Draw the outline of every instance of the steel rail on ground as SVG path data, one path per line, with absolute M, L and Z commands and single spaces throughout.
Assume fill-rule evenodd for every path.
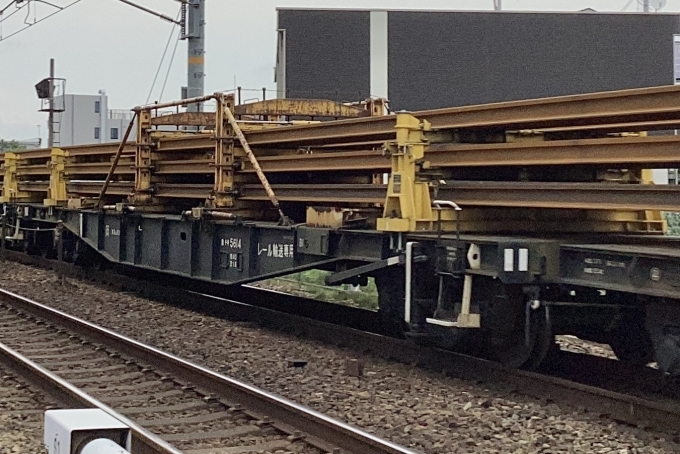
M 11 292 L 0 289 L 0 300 L 23 312 L 51 322 L 94 341 L 123 352 L 160 370 L 171 371 L 176 378 L 189 383 L 250 410 L 267 416 L 274 421 L 293 428 L 307 435 L 306 440 L 311 444 L 329 444 L 349 453 L 358 454 L 415 454 L 415 452 L 385 440 L 286 399 L 223 375 L 114 332 Z
M 117 274 L 110 274 L 94 271 L 89 277 L 113 285 L 140 286 L 156 301 L 179 305 L 184 308 L 211 315 L 241 321 L 251 321 L 272 329 L 290 330 L 321 342 L 357 350 L 386 359 L 434 370 L 455 377 L 485 382 L 500 383 L 511 388 L 518 393 L 544 401 L 564 404 L 608 417 L 613 420 L 642 427 L 649 427 L 676 432 L 680 424 L 680 407 L 668 403 L 648 400 L 625 394 L 542 374 L 509 368 L 497 363 L 444 350 L 435 349 L 409 342 L 338 324 L 334 321 L 355 318 L 356 308 L 331 305 L 334 309 L 343 313 L 335 313 L 329 318 L 333 323 L 325 322 L 318 319 L 266 307 L 189 291 L 180 288 L 156 284 Z M 295 300 L 295 304 L 285 306 L 297 311 L 304 302 L 303 307 L 308 307 L 308 300 L 290 295 L 243 286 L 245 298 L 258 302 L 266 300 L 265 293 L 275 298 L 277 308 L 282 307 L 282 300 Z M 59 268 L 75 277 L 82 276 L 83 270 L 75 266 L 13 252 L 9 258 L 26 264 Z M 327 315 L 328 310 L 322 311 L 316 306 L 310 311 L 320 315 Z M 369 318 L 367 313 L 363 318 Z
M 93 397 L 17 352 L 0 343 L 0 362 L 26 381 L 54 399 L 60 404 L 68 408 L 95 408 L 100 409 L 129 427 L 132 437 L 131 441 L 135 454 L 183 454 L 156 435 L 141 427 Z

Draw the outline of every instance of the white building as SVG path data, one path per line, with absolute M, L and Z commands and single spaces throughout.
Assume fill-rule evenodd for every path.
M 104 90 L 100 90 L 98 95 L 82 95 L 68 94 L 55 98 L 55 104 L 62 112 L 56 113 L 56 119 L 54 141 L 56 146 L 66 146 L 113 142 L 120 142 L 133 115 L 132 111 L 118 110 L 109 110 L 108 105 L 108 98 Z M 130 142 L 135 139 L 136 131 L 134 128 L 129 138 Z

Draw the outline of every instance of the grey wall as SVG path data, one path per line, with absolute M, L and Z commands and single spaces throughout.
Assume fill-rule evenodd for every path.
M 350 101 L 362 100 L 370 95 L 370 13 L 366 11 L 323 11 L 279 10 L 279 29 L 286 29 L 286 73 L 287 97 L 296 98 L 325 98 Z
M 389 16 L 389 92 L 394 108 L 421 109 L 482 103 L 672 84 L 673 80 L 673 34 L 680 32 L 677 16 L 630 14 L 587 14 L 442 13 L 391 12 Z M 413 90 L 413 87 L 427 87 L 422 90 Z
M 669 84 L 673 84 L 673 33 L 680 33 L 679 16 L 658 14 L 531 13 L 455 12 L 419 12 L 391 11 L 388 16 L 389 96 L 393 110 L 415 110 Z M 370 93 L 370 11 L 279 10 L 279 27 L 287 30 L 286 80 L 289 97 L 308 97 L 310 91 L 331 93 L 335 91 Z M 345 100 L 356 100 L 362 97 L 338 96 Z

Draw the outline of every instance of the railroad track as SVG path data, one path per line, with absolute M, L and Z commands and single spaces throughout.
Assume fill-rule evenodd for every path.
M 504 385 L 514 392 L 548 402 L 554 402 L 601 415 L 615 421 L 640 427 L 647 427 L 677 434 L 680 423 L 680 405 L 631 394 L 628 389 L 618 392 L 550 375 L 507 368 L 492 362 L 447 351 L 435 349 L 376 334 L 379 320 L 375 313 L 355 308 L 329 304 L 245 286 L 230 289 L 230 294 L 239 301 L 212 296 L 206 293 L 219 294 L 220 285 L 205 283 L 202 287 L 203 293 L 180 290 L 167 282 L 152 284 L 155 273 L 135 275 L 149 280 L 140 280 L 126 276 L 95 271 L 89 278 L 126 290 L 132 290 L 152 299 L 213 316 L 252 322 L 268 328 L 291 332 L 329 344 L 336 345 L 383 358 L 442 372 L 448 375 L 470 380 Z M 9 253 L 12 259 L 28 264 L 62 269 L 66 274 L 83 277 L 83 269 L 17 253 Z M 574 364 L 582 370 L 594 364 L 568 354 L 566 364 Z M 613 367 L 613 361 L 595 359 L 609 373 L 621 373 L 621 368 Z M 174 278 L 174 285 L 190 289 L 190 281 Z M 643 380 L 654 387 L 661 380 L 654 381 L 651 374 L 642 374 Z M 258 301 L 257 305 L 241 301 Z
M 0 359 L 13 370 L 18 370 L 29 382 L 38 383 L 59 402 L 70 407 L 76 406 L 95 407 L 101 402 L 132 422 L 133 432 L 133 448 L 146 453 L 234 454 L 253 452 L 273 452 L 406 454 L 412 451 L 383 440 L 277 396 L 265 392 L 41 304 L 0 289 Z

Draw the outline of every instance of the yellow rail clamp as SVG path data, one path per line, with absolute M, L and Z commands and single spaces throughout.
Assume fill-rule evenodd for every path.
M 50 161 L 48 161 L 48 166 L 50 170 L 50 181 L 46 197 L 42 203 L 46 206 L 55 206 L 65 204 L 68 202 L 67 188 L 67 182 L 65 176 L 65 172 L 66 158 L 68 157 L 68 153 L 60 148 L 52 148 L 51 152 Z
M 426 148 L 429 144 L 424 133 L 431 131 L 431 124 L 426 121 L 421 121 L 409 113 L 401 113 L 397 115 L 396 134 L 396 141 L 386 144 L 386 148 L 391 155 L 391 173 L 388 186 L 383 216 L 377 220 L 377 227 L 378 231 L 397 232 L 433 231 L 438 219 L 438 215 L 432 206 L 430 194 L 429 182 L 418 177 L 419 168 L 428 167 L 424 160 Z M 441 224 L 443 230 L 455 230 L 455 212 L 451 209 L 441 209 Z

